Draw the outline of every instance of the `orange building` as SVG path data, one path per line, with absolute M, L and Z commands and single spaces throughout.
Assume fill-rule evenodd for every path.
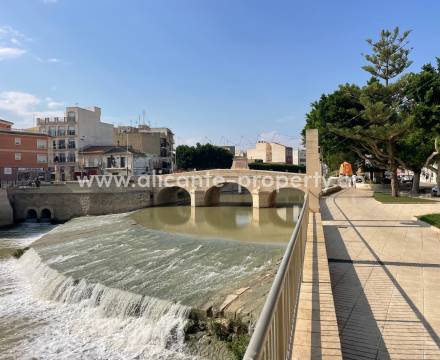
M 25 181 L 30 179 L 43 178 L 47 178 L 48 172 L 48 168 L 49 150 L 48 146 L 49 142 L 49 136 L 45 134 L 35 132 L 18 130 L 12 128 L 13 123 L 5 120 L 0 119 L 0 180 L 15 181 Z

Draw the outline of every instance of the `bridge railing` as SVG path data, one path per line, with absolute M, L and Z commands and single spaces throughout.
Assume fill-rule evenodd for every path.
M 305 244 L 306 246 L 309 213 L 308 196 L 305 196 L 304 203 L 296 226 L 291 237 L 262 311 L 257 322 L 245 355 L 243 360 L 285 360 L 290 358 L 292 348 L 300 288 L 302 278 Z

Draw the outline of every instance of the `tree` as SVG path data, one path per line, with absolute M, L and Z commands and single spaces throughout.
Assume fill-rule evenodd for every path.
M 371 63 L 362 68 L 374 76 L 362 90 L 360 101 L 364 108 L 362 112 L 363 124 L 350 129 L 346 128 L 332 130 L 343 136 L 358 141 L 353 150 L 376 166 L 391 171 L 391 190 L 393 196 L 398 196 L 398 188 L 397 169 L 399 165 L 405 166 L 403 162 L 397 155 L 396 142 L 409 130 L 410 122 L 402 114 L 402 109 L 406 100 L 404 94 L 402 80 L 390 85 L 390 80 L 399 75 L 413 63 L 407 58 L 411 50 L 406 48 L 410 31 L 406 31 L 401 34 L 397 26 L 394 31 L 382 30 L 378 41 L 366 40 L 372 49 L 372 54 L 364 55 L 366 60 Z M 384 80 L 385 85 L 380 84 L 379 79 Z
M 382 79 L 385 81 L 385 85 L 388 86 L 390 80 L 399 75 L 413 63 L 408 58 L 409 54 L 412 49 L 407 49 L 405 45 L 409 44 L 407 39 L 411 31 L 406 31 L 401 34 L 397 26 L 392 32 L 388 30 L 381 30 L 380 39 L 375 42 L 371 39 L 367 39 L 367 43 L 372 47 L 372 54 L 368 54 L 364 55 L 367 61 L 371 63 L 371 65 L 366 65 L 361 68 L 370 73 L 373 77 Z
M 437 69 L 430 64 L 423 66 L 421 72 L 416 74 L 412 73 L 407 75 L 404 80 L 407 83 L 405 92 L 408 104 L 405 110 L 411 119 L 412 125 L 410 130 L 407 134 L 398 144 L 400 153 L 408 169 L 414 171 L 414 178 L 412 191 L 416 194 L 419 190 L 419 181 L 422 168 L 426 166 L 435 172 L 439 171 L 440 166 L 435 167 L 431 166 L 440 161 L 440 156 L 435 155 L 434 146 L 435 139 L 440 135 L 440 59 L 437 59 Z M 437 176 L 438 183 L 440 186 L 440 176 Z
M 356 141 L 352 146 L 352 150 L 374 166 L 391 172 L 392 176 L 391 181 L 392 196 L 398 196 L 398 189 L 397 170 L 398 166 L 405 166 L 404 162 L 398 155 L 396 144 L 398 140 L 407 132 L 410 126 L 410 122 L 408 118 L 403 116 L 401 111 L 405 98 L 402 83 L 398 82 L 385 86 L 378 81 L 373 79 L 362 90 L 360 101 L 364 108 L 361 113 L 361 124 L 348 128 L 331 128 L 331 130 L 343 136 Z
M 225 149 L 208 143 L 203 145 L 197 142 L 196 146 L 179 145 L 176 149 L 176 157 L 177 167 L 180 169 L 196 169 L 200 170 L 222 168 L 230 168 L 232 164 L 233 156 L 230 151 Z
M 320 140 L 320 147 L 323 160 L 329 167 L 331 171 L 339 169 L 340 162 L 347 161 L 353 164 L 359 162 L 360 158 L 352 149 L 355 141 L 330 130 L 330 128 L 352 127 L 360 124 L 360 117 L 363 106 L 360 102 L 360 96 L 361 90 L 358 86 L 351 84 L 345 84 L 340 86 L 337 90 L 332 93 L 321 95 L 320 99 L 311 105 L 312 109 L 306 116 L 306 124 L 302 132 L 303 139 L 304 138 L 306 129 L 318 129 Z

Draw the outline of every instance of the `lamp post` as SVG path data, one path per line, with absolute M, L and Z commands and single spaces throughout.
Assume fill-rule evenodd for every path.
M 125 130 L 126 136 L 126 149 L 127 153 L 126 166 L 126 176 L 128 177 L 129 170 L 128 166 L 129 156 L 129 151 L 128 136 L 128 132 L 129 131 Z

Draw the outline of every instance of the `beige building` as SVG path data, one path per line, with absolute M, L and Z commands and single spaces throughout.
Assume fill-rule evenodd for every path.
M 260 140 L 256 144 L 255 148 L 249 149 L 247 151 L 247 156 L 248 160 L 252 162 L 259 161 L 266 163 L 281 163 L 292 164 L 292 148 L 283 145 L 278 143 Z
M 157 172 L 169 173 L 173 171 L 174 167 L 174 133 L 168 128 L 152 128 L 146 125 L 139 125 L 138 127 L 122 126 L 114 129 L 113 136 L 113 144 L 119 146 L 127 146 L 127 145 L 138 152 L 150 155 L 153 159 L 153 169 Z
M 79 150 L 87 146 L 94 145 L 113 145 L 113 125 L 101 122 L 101 109 L 95 106 L 90 108 L 75 107 L 67 107 L 65 111 L 65 116 L 61 117 L 37 117 L 37 126 L 40 132 L 51 136 L 50 145 L 49 168 L 52 174 L 52 177 L 61 180 L 73 180 L 75 172 L 79 172 L 80 170 L 78 159 L 78 154 Z
M 270 143 L 265 141 L 258 141 L 256 144 L 255 148 L 249 149 L 247 151 L 247 157 L 250 162 L 260 161 L 263 162 L 272 162 L 272 155 Z

